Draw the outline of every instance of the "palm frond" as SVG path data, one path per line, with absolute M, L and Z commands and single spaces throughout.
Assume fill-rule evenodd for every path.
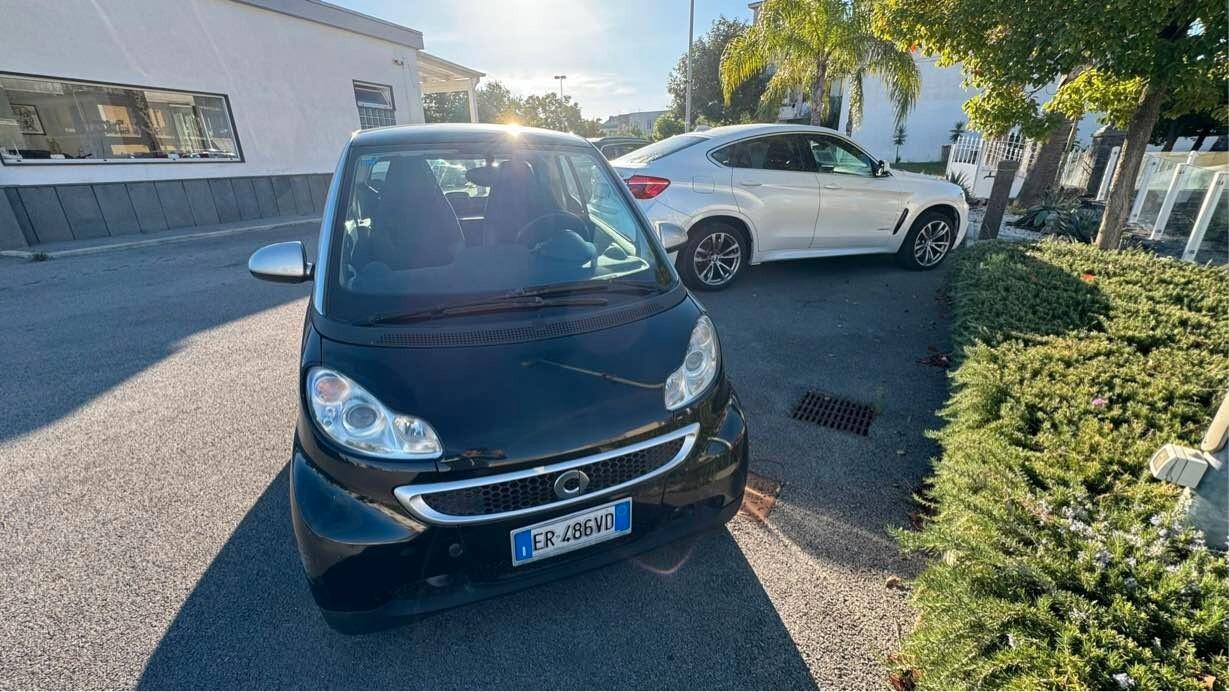
M 869 74 L 880 78 L 896 111 L 896 120 L 900 124 L 912 109 L 920 92 L 920 73 L 912 54 L 872 34 L 870 0 L 763 0 L 757 21 L 743 34 L 731 40 L 721 58 L 720 71 L 724 98 L 728 102 L 739 85 L 770 66 L 775 70 L 762 100 L 764 104 L 779 103 L 794 89 L 813 94 L 821 62 L 825 67 L 825 94 L 830 85 L 845 79 L 850 79 L 850 124 L 857 127 L 862 121 L 864 98 L 863 80 Z M 828 106 L 825 98 L 812 105 L 822 115 Z
M 769 81 L 760 101 L 766 105 L 780 106 L 796 90 L 809 90 L 815 79 L 816 66 L 812 62 L 801 60 L 788 60 L 778 65 Z
M 847 132 L 851 134 L 853 130 L 859 128 L 862 124 L 864 101 L 864 83 L 865 69 L 858 69 L 849 78 L 849 109 L 847 125 Z
M 730 104 L 732 96 L 736 89 L 771 64 L 771 58 L 764 43 L 753 29 L 730 40 L 722 54 L 719 69 L 723 97 L 726 105 Z
M 869 37 L 863 46 L 866 70 L 881 79 L 896 110 L 895 117 L 897 123 L 902 123 L 916 103 L 921 89 L 921 74 L 913 55 L 892 43 L 878 38 Z

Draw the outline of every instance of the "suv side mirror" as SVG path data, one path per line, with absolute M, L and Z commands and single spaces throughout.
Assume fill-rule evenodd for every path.
M 875 177 L 881 177 L 887 175 L 890 171 L 888 163 L 884 160 L 880 159 L 876 164 L 874 168 L 874 173 Z
M 660 223 L 658 226 L 660 238 L 667 252 L 675 251 L 687 243 L 689 239 L 686 232 L 679 225 L 668 223 Z
M 299 283 L 312 279 L 314 266 L 307 260 L 307 253 L 301 241 L 291 241 L 268 245 L 259 249 L 251 255 L 248 264 L 249 271 L 255 277 L 262 280 L 283 283 Z

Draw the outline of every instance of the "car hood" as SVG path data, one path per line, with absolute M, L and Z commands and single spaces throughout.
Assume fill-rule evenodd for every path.
M 410 348 L 357 345 L 322 338 L 320 363 L 352 378 L 392 410 L 422 418 L 434 428 L 445 447 L 440 469 L 509 466 L 612 444 L 631 437 L 641 437 L 669 423 L 675 415 L 665 409 L 663 385 L 669 374 L 681 365 L 700 308 L 689 298 L 671 308 L 644 319 L 609 328 L 565 337 L 496 345 L 441 348 Z
M 930 175 L 900 170 L 892 169 L 891 174 L 900 184 L 907 187 L 912 191 L 934 197 L 963 197 L 963 192 L 961 188 L 945 179 Z

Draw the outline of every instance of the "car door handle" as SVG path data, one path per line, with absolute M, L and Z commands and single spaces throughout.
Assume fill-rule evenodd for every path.
M 753 181 L 744 181 L 739 184 L 746 187 L 753 187 L 762 185 L 762 183 Z
M 832 190 L 841 189 L 841 186 L 836 184 L 825 184 L 822 188 Z

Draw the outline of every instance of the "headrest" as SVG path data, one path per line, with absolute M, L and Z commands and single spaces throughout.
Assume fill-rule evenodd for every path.
M 397 157 L 392 160 L 386 178 L 386 187 L 403 191 L 428 191 L 433 189 L 438 190 L 438 184 L 430 168 L 422 158 Z
M 485 166 L 481 167 L 473 168 L 467 170 L 465 176 L 468 182 L 480 187 L 491 187 L 496 175 L 496 168 L 492 166 Z

